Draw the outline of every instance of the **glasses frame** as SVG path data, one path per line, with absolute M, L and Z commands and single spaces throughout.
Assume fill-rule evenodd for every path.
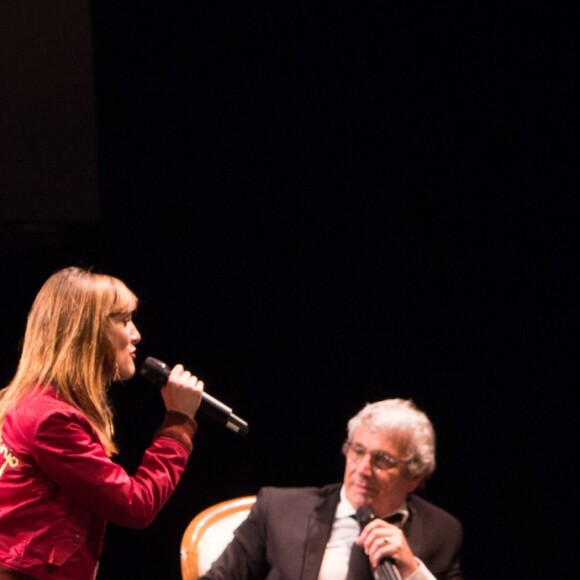
M 343 444 L 342 451 L 346 458 L 348 460 L 357 465 L 358 465 L 362 462 L 366 455 L 370 455 L 370 464 L 373 471 L 378 472 L 383 472 L 393 468 L 400 464 L 408 464 L 412 459 L 396 459 L 386 452 L 380 451 L 369 451 L 359 444 L 355 444 L 352 441 L 347 441 Z M 378 464 L 383 461 L 386 463 L 384 467 Z M 359 448 L 355 450 L 355 445 Z

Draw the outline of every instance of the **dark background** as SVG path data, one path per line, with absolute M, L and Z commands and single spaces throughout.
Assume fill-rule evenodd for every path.
M 25 186 L 15 190 L 15 163 L 5 163 L 11 174 L 1 182 L 6 209 L 11 195 L 24 207 L 35 208 L 2 220 L 0 247 L 3 301 L 1 378 L 5 384 L 15 369 L 28 308 L 41 284 L 55 270 L 71 264 L 120 276 L 141 298 L 139 354 L 185 364 L 206 381 L 206 389 L 251 424 L 246 440 L 201 416 L 194 455 L 175 495 L 148 530 L 129 530 L 110 525 L 104 547 L 100 578 L 180 578 L 179 543 L 190 518 L 208 505 L 236 495 L 254 494 L 263 485 L 319 485 L 342 478 L 341 450 L 347 419 L 367 402 L 389 397 L 411 398 L 432 418 L 438 437 L 438 467 L 423 495 L 461 518 L 465 526 L 463 564 L 466 578 L 536 578 L 569 574 L 573 536 L 566 531 L 575 460 L 571 447 L 577 420 L 572 338 L 574 213 L 573 162 L 576 114 L 572 90 L 576 41 L 566 17 L 537 1 L 483 5 L 475 2 L 389 3 L 204 1 L 140 2 L 94 1 L 88 10 L 72 16 L 60 14 L 54 39 L 77 31 L 67 46 L 90 47 L 85 66 L 93 74 L 66 85 L 59 96 L 57 81 L 51 104 L 66 104 L 62 148 L 84 153 L 80 163 L 71 152 L 63 157 L 75 172 L 85 163 L 84 182 L 40 179 L 31 183 L 33 202 L 22 204 Z M 159 392 L 140 378 L 114 386 L 120 460 L 130 470 L 136 466 L 163 413 Z M 36 136 L 33 146 L 22 145 L 22 156 L 37 150 L 58 155 L 63 150 Z M 71 210 L 50 218 L 56 198 Z M 31 61 L 52 47 L 43 36 Z M 15 151 L 5 132 L 3 152 Z

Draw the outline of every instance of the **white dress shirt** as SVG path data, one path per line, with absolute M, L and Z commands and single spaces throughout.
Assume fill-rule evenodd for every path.
M 327 543 L 320 570 L 318 580 L 338 580 L 346 578 L 352 545 L 359 534 L 359 525 L 355 518 L 356 510 L 347 499 L 343 488 L 341 488 L 339 503 L 337 507 L 331 533 Z M 405 580 L 436 580 L 420 559 L 416 558 L 419 568 L 411 575 L 406 577 Z M 402 526 L 410 514 L 405 503 L 397 512 L 402 514 Z M 376 573 L 375 578 L 381 578 Z

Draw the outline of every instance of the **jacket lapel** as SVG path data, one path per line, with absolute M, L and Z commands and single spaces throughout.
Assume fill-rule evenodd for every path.
M 403 531 L 410 547 L 414 554 L 421 553 L 421 540 L 423 536 L 423 522 L 421 517 L 417 515 L 417 512 L 413 503 L 413 497 L 411 494 L 407 499 L 407 504 L 409 511 L 409 518 L 403 527 Z
M 306 540 L 305 551 L 301 580 L 316 580 L 319 573 L 327 542 L 331 532 L 334 519 L 334 515 L 340 498 L 340 489 L 341 485 L 332 485 L 321 488 L 320 499 L 313 512 L 309 516 Z

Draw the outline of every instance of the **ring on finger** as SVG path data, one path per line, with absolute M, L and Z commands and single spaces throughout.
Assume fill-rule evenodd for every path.
M 390 543 L 390 541 L 388 537 L 384 537 L 383 539 L 383 543 L 388 544 Z

